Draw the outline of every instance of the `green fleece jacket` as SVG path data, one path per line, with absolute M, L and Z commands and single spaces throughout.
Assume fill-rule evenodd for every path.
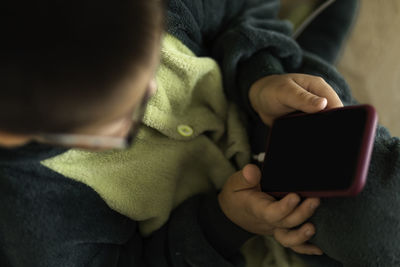
M 60 155 L 46 160 L 41 163 L 64 176 L 86 184 L 95 190 L 112 209 L 138 222 L 142 234 L 146 236 L 158 229 L 166 222 L 172 210 L 193 195 L 220 189 L 230 175 L 250 161 L 250 151 L 245 128 L 239 118 L 237 109 L 234 104 L 228 102 L 223 92 L 221 75 L 217 63 L 210 58 L 198 58 L 177 39 L 170 35 L 165 35 L 161 52 L 161 63 L 156 77 L 158 86 L 157 93 L 149 102 L 142 126 L 131 148 L 121 151 L 92 152 L 75 149 L 71 149 Z
M 103 191 L 82 182 L 98 177 L 69 178 L 43 165 L 60 156 L 74 154 L 63 149 L 32 143 L 17 149 L 0 149 L 0 266 L 243 266 L 244 261 L 238 250 L 251 236 L 230 222 L 218 207 L 215 192 L 192 196 L 178 194 L 166 199 L 165 207 L 174 208 L 168 217 L 144 214 L 142 218 L 149 218 L 148 223 L 131 219 L 129 205 L 120 200 L 106 197 L 113 189 L 100 186 Z M 355 1 L 339 0 L 316 19 L 296 42 L 291 38 L 291 24 L 277 19 L 279 1 L 237 0 L 170 0 L 168 7 L 168 32 L 185 45 L 197 57 L 211 57 L 217 62 L 222 74 L 222 82 L 226 95 L 248 114 L 248 133 L 253 152 L 262 149 L 265 129 L 256 122 L 257 118 L 249 105 L 247 95 L 249 85 L 259 78 L 271 74 L 297 71 L 321 76 L 331 84 L 346 105 L 354 102 L 347 85 L 329 62 L 333 60 L 351 22 Z M 367 184 L 362 194 L 357 198 L 324 200 L 312 220 L 318 229 L 313 241 L 337 262 L 318 257 L 307 258 L 310 263 L 316 261 L 318 266 L 398 266 L 400 257 L 398 247 L 400 219 L 397 212 L 400 204 L 398 195 L 400 146 L 398 138 L 392 138 L 383 127 L 379 127 Z M 230 146 L 229 139 L 216 133 L 228 133 L 226 121 L 223 132 L 217 127 L 198 135 L 198 129 L 192 121 L 183 120 L 186 114 L 175 114 L 179 119 L 174 123 L 168 122 L 165 132 L 145 127 L 139 138 L 150 134 L 155 138 L 171 135 L 183 142 L 187 139 L 197 139 L 215 149 L 213 155 L 217 158 L 223 155 L 230 159 L 222 173 L 230 172 L 241 165 L 240 153 L 228 153 Z M 189 187 L 201 192 L 220 187 L 222 181 L 214 179 L 219 168 L 215 167 L 206 184 L 195 175 L 193 180 L 173 168 L 168 170 L 183 176 L 174 178 L 189 183 Z M 110 174 L 109 179 L 113 178 L 111 165 L 105 155 L 102 162 L 91 162 L 99 171 L 99 180 L 104 182 L 101 169 Z M 131 198 L 140 202 L 136 206 L 153 207 L 152 202 L 162 202 L 158 196 L 140 203 L 141 190 Z M 222 112 L 216 104 L 208 108 L 220 119 L 229 119 L 229 106 Z M 130 182 L 120 179 L 118 185 L 129 187 Z M 184 151 L 178 158 L 184 161 L 190 151 Z M 239 142 L 233 152 L 238 152 L 245 144 Z M 208 162 L 204 153 L 200 164 Z M 200 153 L 202 145 L 193 145 Z M 261 131 L 253 131 L 253 126 L 260 127 Z M 150 152 L 160 153 L 151 149 L 147 156 L 151 160 Z M 147 124 L 151 126 L 150 117 L 146 117 Z M 121 191 L 122 199 L 129 193 Z M 169 183 L 160 181 L 161 188 Z M 149 164 L 146 168 L 151 171 L 154 166 Z M 127 151 L 122 154 L 126 156 L 132 152 Z M 201 168 L 202 173 L 210 172 Z

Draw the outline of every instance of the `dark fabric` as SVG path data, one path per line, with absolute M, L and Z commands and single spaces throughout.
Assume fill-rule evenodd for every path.
M 351 198 L 341 198 L 323 199 L 320 207 L 311 221 L 317 226 L 317 233 L 312 241 L 323 249 L 327 255 L 349 267 L 368 266 L 400 266 L 400 212 L 400 167 L 400 140 L 396 137 L 391 137 L 388 130 L 378 125 L 366 186 L 359 196 Z M 346 83 L 330 65 L 319 58 L 310 54 L 306 54 L 303 66 L 301 70 L 307 73 L 321 76 L 335 88 L 345 105 L 357 103 L 352 96 Z
M 225 236 L 219 235 L 217 240 L 227 240 L 231 236 L 243 236 L 243 231 L 221 216 L 221 211 L 217 209 L 207 209 L 208 216 L 215 218 L 215 226 L 200 225 L 197 217 L 200 207 L 199 200 L 189 200 L 172 213 L 168 223 L 149 237 L 144 238 L 138 233 L 137 223 L 110 209 L 97 193 L 85 185 L 71 180 L 40 165 L 40 161 L 66 151 L 39 144 L 31 144 L 21 148 L 10 150 L 0 149 L 0 188 L 1 204 L 0 215 L 2 219 L 0 224 L 1 266 L 194 266 L 242 266 L 243 260 L 237 250 L 245 238 L 239 238 L 236 245 L 229 244 L 229 259 L 225 259 L 210 243 L 216 244 L 221 242 L 208 241 L 206 237 L 213 238 L 207 231 L 219 232 L 218 228 L 222 229 Z M 194 24 L 182 24 L 170 25 L 170 31 L 189 25 L 183 32 L 193 38 L 193 51 L 196 43 L 205 54 L 208 50 L 204 44 L 213 42 L 213 38 L 241 9 L 244 1 L 200 1 L 187 3 L 171 1 L 169 16 L 192 21 L 198 12 L 207 11 L 204 26 L 201 30 Z M 175 30 L 176 36 L 181 38 L 179 31 Z M 204 219 L 203 224 L 211 222 Z M 219 12 L 216 17 L 214 11 Z M 213 215 L 213 211 L 218 213 Z
M 303 49 L 317 55 L 326 61 L 333 64 L 336 60 L 340 52 L 341 46 L 345 40 L 350 30 L 357 12 L 359 4 L 358 1 L 352 0 L 335 0 L 335 2 L 327 9 L 322 12 L 306 29 L 296 40 Z
M 214 225 L 205 227 L 218 232 L 218 227 L 223 228 L 226 235 L 242 236 L 243 230 L 230 228 L 232 223 L 221 216 L 221 211 L 205 204 L 200 196 L 187 201 L 173 212 L 168 223 L 149 237 L 143 238 L 138 231 L 136 222 L 110 209 L 97 193 L 87 186 L 56 173 L 41 165 L 38 161 L 61 153 L 66 150 L 34 143 L 17 149 L 0 149 L 0 238 L 0 266 L 41 266 L 150 266 L 203 266 L 240 266 L 244 264 L 242 257 L 235 255 L 244 240 L 240 239 L 231 252 L 229 261 L 221 256 L 209 243 L 198 221 L 198 211 L 203 207 L 212 219 L 203 221 Z M 205 203 L 211 203 L 208 199 Z
M 209 199 L 197 196 L 186 201 L 172 213 L 167 224 L 146 239 L 138 233 L 137 223 L 110 209 L 100 197 L 91 188 L 55 173 L 40 165 L 39 161 L 64 151 L 36 144 L 31 144 L 16 150 L 0 149 L 0 266 L 214 266 L 242 266 L 244 261 L 234 250 L 244 238 L 243 231 L 239 231 L 215 209 L 201 210 Z M 246 98 L 250 84 L 265 75 L 287 72 L 303 72 L 323 77 L 332 85 L 346 105 L 355 102 L 347 85 L 333 67 L 321 59 L 332 60 L 348 29 L 351 12 L 346 13 L 346 23 L 335 24 L 331 17 L 344 17 L 339 8 L 326 11 L 329 16 L 322 16 L 319 24 L 334 28 L 335 37 L 326 39 L 331 47 L 324 56 L 325 49 L 313 50 L 313 46 L 307 45 L 307 40 L 315 37 L 321 29 L 312 27 L 305 32 L 300 40 L 303 50 L 291 37 L 290 24 L 276 20 L 279 3 L 274 0 L 170 0 L 168 15 L 168 30 L 182 41 L 199 56 L 212 56 L 219 62 L 224 78 L 224 83 L 227 95 L 247 111 L 250 117 L 255 116 Z M 398 139 L 391 137 L 383 127 L 379 127 L 366 189 L 360 196 L 350 199 L 325 199 L 312 220 L 318 230 L 313 242 L 322 248 L 328 256 L 340 262 L 345 266 L 399 266 L 400 253 L 398 249 L 400 240 L 399 189 L 400 148 Z M 236 245 L 221 248 L 222 240 L 228 240 L 230 236 L 235 236 Z M 199 215 L 209 213 L 210 220 L 199 220 Z M 222 219 L 210 227 L 211 216 Z M 356 1 L 340 0 L 344 8 L 344 1 L 351 7 Z M 212 233 L 221 233 L 214 241 Z M 253 141 L 264 142 L 258 135 Z M 311 53 L 303 52 L 310 49 Z
M 221 257 L 220 252 L 210 249 L 208 241 L 203 234 L 203 228 L 199 226 L 197 212 L 200 206 L 201 200 L 199 196 L 191 198 L 191 202 L 187 201 L 174 212 L 178 215 L 171 218 L 169 223 L 170 233 L 181 233 L 175 237 L 169 244 L 171 254 L 177 255 L 173 259 L 173 266 L 197 266 L 224 267 L 233 266 L 232 262 L 237 266 L 244 266 L 244 260 L 237 251 L 228 259 Z M 225 224 L 231 224 L 231 222 L 220 221 L 217 216 L 211 215 L 215 218 L 214 227 L 222 230 L 225 226 Z M 236 231 L 227 232 L 229 231 L 224 232 L 229 235 L 236 235 Z M 243 230 L 239 230 L 240 234 Z M 190 258 L 186 257 L 190 254 Z
M 336 2 L 320 15 L 300 37 L 297 44 L 290 36 L 290 25 L 275 20 L 278 1 L 247 1 L 245 9 L 218 34 L 212 47 L 207 47 L 213 57 L 219 61 L 224 77 L 224 84 L 227 95 L 247 112 L 250 123 L 249 127 L 253 151 L 258 152 L 260 147 L 264 148 L 265 138 L 254 132 L 260 129 L 266 133 L 269 128 L 256 124 L 261 122 L 255 119 L 247 98 L 249 87 L 257 79 L 266 75 L 287 72 L 306 73 L 323 77 L 335 90 L 345 105 L 358 103 L 351 95 L 350 88 L 332 65 L 351 26 L 358 4 L 357 0 L 336 0 Z M 400 266 L 400 243 L 399 184 L 400 180 L 399 139 L 391 136 L 384 127 L 379 126 L 375 140 L 374 149 L 366 187 L 362 194 L 354 198 L 324 199 L 312 220 L 315 224 L 317 232 L 312 241 L 323 249 L 328 257 L 308 257 L 312 266 L 326 266 L 329 257 L 335 259 L 331 263 L 335 266 L 339 261 L 342 266 Z M 201 11 L 195 14 L 200 30 L 207 20 Z M 183 42 L 191 48 L 190 41 L 182 38 Z M 260 67 L 260 60 L 265 60 L 264 67 Z M 187 6 L 193 1 L 184 1 Z M 203 11 L 208 9 L 204 6 Z
M 198 56 L 210 56 L 216 59 L 220 64 L 222 71 L 226 94 L 248 112 L 252 112 L 247 95 L 250 85 L 256 80 L 264 76 L 283 72 L 281 60 L 289 65 L 300 65 L 301 51 L 299 46 L 290 38 L 291 24 L 276 19 L 279 9 L 279 1 L 275 0 L 264 1 L 260 0 L 222 0 L 218 1 L 212 0 L 195 1 L 187 0 L 170 0 L 168 16 L 168 32 L 176 36 Z M 188 15 L 179 16 L 182 9 L 186 9 Z M 257 52 L 263 51 L 260 62 Z M 274 60 L 274 56 L 279 56 L 280 60 Z
M 210 243 L 224 258 L 229 259 L 236 256 L 237 252 L 244 243 L 246 241 L 255 235 L 242 229 L 230 221 L 222 211 L 218 203 L 216 191 L 204 196 L 200 209 L 199 216 L 198 214 L 199 221 L 206 238 Z
M 322 199 L 321 205 L 311 220 L 316 226 L 316 234 L 311 241 L 320 247 L 327 255 L 323 257 L 315 256 L 302 257 L 313 266 L 344 266 L 348 267 L 375 266 L 400 266 L 400 216 L 398 212 L 400 208 L 400 140 L 396 137 L 391 137 L 388 131 L 383 126 L 378 126 L 366 186 L 359 196 L 351 198 L 334 198 Z M 327 62 L 313 54 L 304 52 L 302 65 L 298 68 L 298 72 L 311 74 L 323 77 L 336 91 L 345 105 L 357 104 L 357 102 L 352 96 L 348 85 L 335 69 Z M 260 147 L 265 145 L 264 140 L 258 140 Z
M 3 159 L 0 163 L 0 247 L 6 262 L 1 262 L 0 266 L 83 266 L 89 265 L 93 262 L 102 262 L 100 266 L 114 266 L 119 256 L 118 246 L 127 242 L 136 230 L 136 223 L 110 209 L 94 191 L 85 185 L 66 178 L 40 165 L 38 158 L 42 159 L 54 154 L 55 150 L 35 144 L 14 150 L 0 150 L 0 154 Z M 9 155 L 14 155 L 24 153 L 21 159 L 10 157 L 10 160 L 3 160 Z
M 334 260 L 326 255 L 319 256 L 305 255 L 298 255 L 307 263 L 307 267 L 342 267 L 343 265 L 339 262 Z

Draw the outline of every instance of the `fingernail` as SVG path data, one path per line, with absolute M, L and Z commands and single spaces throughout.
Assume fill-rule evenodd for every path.
M 312 230 L 308 229 L 308 231 L 307 229 L 305 233 L 306 235 L 306 236 L 310 237 L 314 234 Z
M 314 251 L 313 254 L 316 255 L 323 255 L 323 252 L 321 251 Z
M 321 100 L 321 98 L 319 97 L 314 97 L 312 101 L 312 104 L 316 106 L 318 105 Z
M 323 106 L 327 105 L 326 104 L 325 102 L 327 102 L 326 98 L 316 97 L 313 99 L 313 105 L 315 106 L 319 106 L 321 102 L 322 104 L 323 102 Z
M 292 206 L 296 205 L 298 203 L 298 199 L 295 197 L 291 197 L 289 200 L 289 204 Z
M 316 203 L 311 203 L 310 206 L 311 211 L 312 210 L 316 209 L 319 205 Z

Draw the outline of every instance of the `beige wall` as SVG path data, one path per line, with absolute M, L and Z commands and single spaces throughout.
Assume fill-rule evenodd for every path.
M 381 124 L 389 128 L 393 135 L 400 136 L 400 0 L 361 0 L 360 10 L 358 19 L 346 45 L 342 55 L 338 63 L 338 68 L 352 87 L 354 95 L 360 102 L 373 104 L 377 110 Z
M 375 106 L 378 112 L 381 124 L 389 128 L 393 135 L 400 136 L 400 0 L 360 0 L 360 8 L 358 17 L 353 30 L 345 46 L 340 59 L 337 64 L 339 70 L 344 76 L 350 85 L 356 98 L 362 103 L 369 103 Z M 318 0 L 281 0 L 282 4 L 281 17 L 291 17 L 293 11 L 301 14 L 307 11 L 307 6 L 311 6 Z M 298 15 L 293 18 L 298 18 Z

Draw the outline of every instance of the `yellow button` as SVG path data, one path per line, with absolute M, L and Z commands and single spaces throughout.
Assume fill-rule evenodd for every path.
M 177 126 L 177 132 L 178 130 L 179 134 L 185 137 L 189 137 L 192 136 L 194 131 L 193 131 L 192 127 L 191 127 L 187 125 L 182 125 L 184 124 Z

